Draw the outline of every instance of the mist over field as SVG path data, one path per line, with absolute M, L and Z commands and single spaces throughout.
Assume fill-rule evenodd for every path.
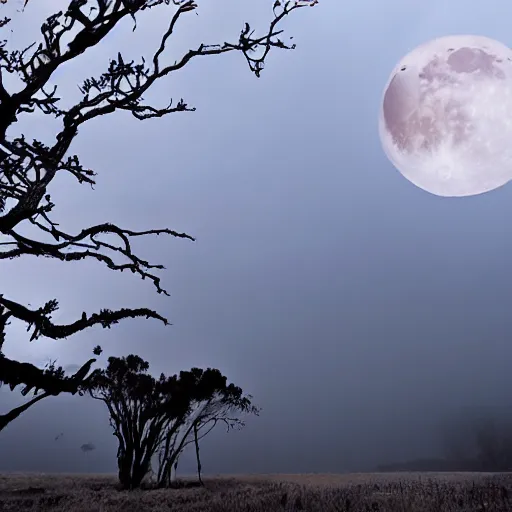
M 56 218 L 71 233 L 95 223 L 115 222 L 127 229 L 171 228 L 195 236 L 196 242 L 159 236 L 133 242 L 141 258 L 166 266 L 160 275 L 170 297 L 156 294 L 151 283 L 93 262 L 68 263 L 30 256 L 1 262 L 1 294 L 36 307 L 57 296 L 61 306 L 52 319 L 63 324 L 102 308 L 150 307 L 168 318 L 172 326 L 145 319 L 125 320 L 107 330 L 96 327 L 62 340 L 40 339 L 29 343 L 24 324 L 12 321 L 4 348 L 6 356 L 42 366 L 54 359 L 73 374 L 99 344 L 103 347 L 96 366 L 105 366 L 107 357 L 138 354 L 150 363 L 152 375 L 171 374 L 194 367 L 219 369 L 262 407 L 260 417 L 248 417 L 246 428 L 228 433 L 220 426 L 205 438 L 200 450 L 204 474 L 330 473 L 411 469 L 439 471 L 440 459 L 449 459 L 446 470 L 502 471 L 512 459 L 496 460 L 497 444 L 486 450 L 475 437 L 481 431 L 501 440 L 512 421 L 511 327 L 512 188 L 507 186 L 482 196 L 452 200 L 429 195 L 405 181 L 387 160 L 378 141 L 377 116 L 383 88 L 391 69 L 403 55 L 426 40 L 450 33 L 477 33 L 511 44 L 511 4 L 496 0 L 465 7 L 467 2 L 433 0 L 418 6 L 405 0 L 346 2 L 320 0 L 317 6 L 294 11 L 282 25 L 298 46 L 294 51 L 272 50 L 259 80 L 248 69 L 243 55 L 206 56 L 158 83 L 145 98 L 161 106 L 181 97 L 197 110 L 140 122 L 122 111 L 82 126 L 72 148 L 98 176 L 94 190 L 63 177 L 50 185 Z M 0 434 L 0 472 L 116 473 L 117 445 L 104 403 L 63 393 L 35 405 Z M 80 99 L 77 83 L 102 72 L 121 49 L 127 61 L 153 52 L 169 20 L 150 11 L 139 16 L 135 32 L 130 17 L 96 47 L 61 68 L 53 78 L 67 107 Z M 272 2 L 206 1 L 180 25 L 172 51 L 177 54 L 202 42 L 236 40 L 245 21 L 265 29 L 272 14 Z M 12 47 L 21 48 L 40 38 L 39 25 L 50 13 L 66 8 L 68 1 L 30 1 L 23 13 L 21 0 L 0 6 L 13 19 L 2 35 Z M 52 142 L 59 126 L 40 114 L 21 116 L 14 131 Z M 179 475 L 196 474 L 195 453 L 192 444 L 180 460 Z M 0 388 L 1 412 L 24 402 L 20 393 Z

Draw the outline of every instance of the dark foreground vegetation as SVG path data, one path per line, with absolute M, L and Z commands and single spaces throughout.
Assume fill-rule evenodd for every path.
M 454 474 L 404 473 L 391 475 L 294 475 L 205 479 L 205 487 L 198 487 L 189 482 L 181 488 L 130 491 L 118 490 L 114 476 L 0 475 L 0 510 L 21 512 L 31 510 L 45 511 L 108 512 L 118 511 L 129 512 L 149 511 L 232 512 L 306 511 L 311 512 L 445 512 L 512 511 L 512 474 Z

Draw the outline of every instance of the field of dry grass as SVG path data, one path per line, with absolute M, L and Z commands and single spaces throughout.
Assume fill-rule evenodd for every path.
M 0 474 L 0 512 L 49 511 L 74 512 L 137 512 L 150 511 L 219 512 L 269 512 L 273 511 L 344 512 L 503 512 L 512 511 L 512 474 L 452 473 L 383 473 L 377 474 L 325 475 L 267 475 L 225 476 L 205 479 L 205 488 L 189 487 L 165 490 L 117 491 L 115 477 L 107 475 Z

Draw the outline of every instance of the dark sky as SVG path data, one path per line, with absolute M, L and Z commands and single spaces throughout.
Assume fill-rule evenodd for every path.
M 197 236 L 196 243 L 168 238 L 148 238 L 135 244 L 141 257 L 167 265 L 161 276 L 172 297 L 158 296 L 149 282 L 90 263 L 68 264 L 27 258 L 1 264 L 1 291 L 8 297 L 36 306 L 56 296 L 62 307 L 54 319 L 63 323 L 103 308 L 151 306 L 169 317 L 173 326 L 142 320 L 128 320 L 109 330 L 96 328 L 66 340 L 28 342 L 23 325 L 12 324 L 5 347 L 7 355 L 42 364 L 55 357 L 64 366 L 88 360 L 93 346 L 101 344 L 105 357 L 135 352 L 150 362 L 153 371 L 171 373 L 194 366 L 215 366 L 254 397 L 263 410 L 241 433 L 215 432 L 203 447 L 205 472 L 331 472 L 364 469 L 377 463 L 435 453 L 437 422 L 467 406 L 504 406 L 510 402 L 512 306 L 512 186 L 479 196 L 459 199 L 435 197 L 411 185 L 387 162 L 378 140 L 377 118 L 382 92 L 390 71 L 402 56 L 427 39 L 454 33 L 476 33 L 510 44 L 512 6 L 501 0 L 467 6 L 467 1 L 415 3 L 404 0 L 346 2 L 321 0 L 319 5 L 294 12 L 284 26 L 297 44 L 295 52 L 273 51 L 260 81 L 249 72 L 241 55 L 204 58 L 158 84 L 145 99 L 164 106 L 171 95 L 197 107 L 197 111 L 140 123 L 124 112 L 99 119 L 83 127 L 72 149 L 98 174 L 95 191 L 63 176 L 51 190 L 60 224 L 70 231 L 109 220 L 132 229 L 168 227 Z M 114 471 L 116 447 L 103 405 L 84 398 L 64 396 L 42 401 L 0 435 L 0 470 L 73 471 Z M 139 18 L 137 31 L 129 19 L 102 45 L 66 66 L 55 78 L 67 105 L 80 97 L 75 84 L 103 70 L 121 48 L 127 60 L 150 54 L 168 19 L 154 11 Z M 172 50 L 177 55 L 191 45 L 235 39 L 245 19 L 264 29 L 273 2 L 199 1 L 199 16 L 191 15 L 182 23 Z M 31 0 L 24 14 L 13 12 L 15 32 L 8 37 L 16 48 L 35 39 L 40 21 L 50 13 L 49 2 Z M 56 126 L 37 114 L 21 119 L 17 131 L 52 142 Z M 21 403 L 20 395 L 0 390 L 2 409 Z M 97 450 L 83 454 L 79 446 L 90 441 Z M 14 11 L 20 0 L 2 8 Z

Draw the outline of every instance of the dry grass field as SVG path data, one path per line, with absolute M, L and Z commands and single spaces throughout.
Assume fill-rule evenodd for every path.
M 184 485 L 192 482 L 183 481 L 184 487 L 179 489 L 141 490 L 130 492 L 117 490 L 115 476 L 104 475 L 0 474 L 0 512 L 49 511 L 74 512 L 142 512 L 147 511 L 222 512 L 269 512 L 273 511 L 346 512 L 503 512 L 512 511 L 512 474 L 454 473 L 378 473 L 372 474 L 328 475 L 267 475 L 225 476 L 205 479 L 205 488 Z

